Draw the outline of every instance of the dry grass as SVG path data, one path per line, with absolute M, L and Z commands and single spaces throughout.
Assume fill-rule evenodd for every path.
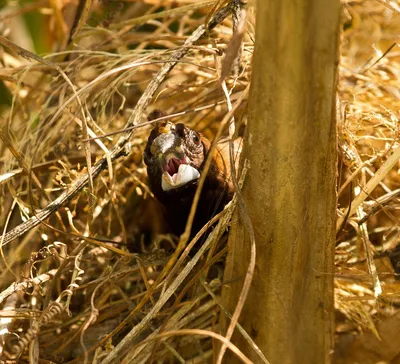
M 0 305 L 1 358 L 17 358 L 24 363 L 38 354 L 44 362 L 108 362 L 123 357 L 125 363 L 170 362 L 205 362 L 215 356 L 218 326 L 225 245 L 217 243 L 227 225 L 234 203 L 222 214 L 220 226 L 204 244 L 184 253 L 172 271 L 162 273 L 178 240 L 162 233 L 162 222 L 147 185 L 142 153 L 151 124 L 145 124 L 145 117 L 152 109 L 162 109 L 168 114 L 184 112 L 178 119 L 213 138 L 228 110 L 219 78 L 223 54 L 232 36 L 232 22 L 230 16 L 193 45 L 182 47 L 184 41 L 215 13 L 209 2 L 163 1 L 160 8 L 158 0 L 140 3 L 124 2 L 94 2 L 86 20 L 84 12 L 72 45 L 67 47 L 68 28 L 72 23 L 68 1 L 64 5 L 64 22 L 55 8 L 46 19 L 51 30 L 47 40 L 63 50 L 36 60 L 28 51 L 19 56 L 13 44 L 0 49 L 0 78 L 11 93 L 12 100 L 1 105 L 0 184 L 0 225 L 2 229 L 0 273 Z M 336 276 L 337 342 L 342 360 L 348 353 L 347 338 L 362 340 L 364 331 L 371 329 L 377 336 L 382 334 L 377 323 L 397 312 L 400 288 L 393 267 L 399 259 L 397 218 L 399 178 L 397 160 L 391 164 L 388 157 L 398 149 L 398 123 L 400 103 L 400 50 L 397 44 L 400 24 L 398 11 L 383 1 L 344 2 L 344 27 L 339 86 L 340 113 L 339 218 L 348 222 L 340 225 L 336 255 Z M 242 96 L 249 84 L 254 35 L 252 11 L 250 7 L 240 69 L 226 80 L 233 105 Z M 23 36 L 8 30 L 16 28 L 22 14 L 50 9 L 49 3 L 45 1 L 17 9 L 5 9 L 0 15 L 0 32 L 25 48 L 29 45 Z M 44 221 L 14 239 L 7 239 L 7 233 L 40 215 L 48 205 L 63 194 L 71 197 Z M 148 91 L 149 84 L 174 55 L 183 49 L 187 51 L 157 89 L 155 97 Z M 243 102 L 235 114 L 238 123 L 246 119 L 245 106 Z M 114 155 L 116 144 L 129 149 L 128 156 Z M 138 109 L 147 92 L 150 106 Z M 98 139 L 92 138 L 122 130 L 121 133 Z M 104 157 L 104 162 L 97 174 L 93 169 Z M 355 199 L 362 189 L 367 192 L 365 198 Z M 128 132 L 123 130 L 127 124 L 136 127 Z M 352 215 L 346 215 L 351 200 Z M 365 216 L 369 217 L 364 224 L 358 222 Z M 85 178 L 85 186 L 76 187 Z M 131 132 L 129 142 L 123 139 Z
M 210 22 L 217 9 L 210 9 L 210 2 L 193 4 L 180 4 L 183 9 L 166 0 L 162 5 L 120 3 L 125 9 L 115 8 L 114 4 L 95 4 L 90 13 L 104 19 L 95 26 L 83 26 L 74 38 L 74 46 L 41 59 L 25 50 L 20 58 L 15 44 L 5 44 L 2 55 L 5 66 L 0 74 L 13 96 L 12 103 L 2 111 L 1 179 L 2 202 L 1 218 L 4 234 L 46 212 L 50 201 L 56 201 L 64 194 L 69 200 L 40 225 L 17 237 L 3 234 L 1 273 L 2 333 L 2 358 L 20 358 L 21 363 L 39 354 L 40 358 L 56 362 L 65 361 L 114 362 L 114 358 L 125 357 L 125 362 L 178 361 L 191 358 L 200 363 L 213 355 L 213 347 L 222 337 L 211 339 L 218 321 L 218 297 L 221 287 L 225 247 L 217 242 L 226 228 L 233 205 L 222 216 L 221 225 L 203 245 L 188 256 L 188 249 L 171 271 L 163 271 L 177 242 L 174 237 L 163 235 L 159 212 L 147 187 L 142 154 L 151 125 L 146 125 L 146 115 L 153 109 L 160 109 L 169 114 L 184 112 L 179 119 L 212 138 L 227 110 L 226 101 L 219 79 L 220 62 L 232 34 L 232 22 L 230 17 L 195 44 L 181 45 L 206 20 Z M 233 104 L 249 83 L 249 62 L 253 51 L 251 23 L 246 36 L 240 73 L 226 80 Z M 153 95 L 148 87 L 178 52 L 186 52 Z M 102 169 L 106 169 L 98 178 L 86 178 L 88 170 L 96 177 L 94 170 L 102 155 L 106 156 Z M 130 149 L 126 158 L 114 153 L 116 144 Z M 122 133 L 86 142 L 82 141 L 120 130 Z M 105 10 L 107 6 L 113 7 L 112 20 Z M 137 106 L 151 102 L 151 106 L 140 111 Z M 123 338 L 128 344 L 113 349 Z M 123 131 L 130 124 L 135 130 Z M 11 15 L 8 19 L 11 24 L 15 19 Z M 128 133 L 134 133 L 127 143 Z M 59 41 L 67 37 L 61 33 Z
M 344 230 L 340 232 L 336 252 L 335 304 L 338 311 L 337 330 L 338 347 L 345 346 L 344 352 L 337 355 L 344 361 L 346 357 L 349 363 L 357 359 L 348 359 L 352 347 L 348 342 L 364 340 L 361 333 L 368 329 L 378 337 L 385 336 L 380 323 L 390 323 L 390 317 L 395 313 L 400 302 L 400 284 L 396 277 L 400 273 L 399 258 L 398 199 L 396 194 L 399 187 L 399 145 L 400 67 L 400 51 L 398 41 L 400 13 L 399 3 L 380 1 L 349 1 L 344 3 L 344 32 L 342 37 L 339 88 L 340 111 L 339 128 L 339 149 L 340 153 L 339 174 L 339 230 L 350 206 L 351 212 Z M 393 360 L 400 352 L 399 347 L 395 356 L 387 357 L 381 356 L 380 360 Z M 363 362 L 372 362 L 368 354 L 360 357 Z

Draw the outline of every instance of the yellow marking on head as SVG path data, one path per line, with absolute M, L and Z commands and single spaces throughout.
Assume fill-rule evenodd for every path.
M 165 122 L 160 122 L 158 126 L 158 132 L 161 134 L 169 133 L 171 130 L 174 124 L 173 124 L 170 122 L 163 121 Z

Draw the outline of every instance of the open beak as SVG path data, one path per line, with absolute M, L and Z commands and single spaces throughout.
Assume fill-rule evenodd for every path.
M 198 179 L 200 177 L 200 173 L 196 169 L 191 166 L 187 164 L 180 164 L 177 172 L 171 175 L 168 171 L 163 172 L 162 177 L 162 190 L 167 191 L 178 188 L 186 184 L 191 181 Z

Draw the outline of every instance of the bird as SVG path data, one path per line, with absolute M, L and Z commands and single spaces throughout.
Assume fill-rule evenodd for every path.
M 174 123 L 165 119 L 156 123 L 148 138 L 144 153 L 144 162 L 147 167 L 148 180 L 150 189 L 158 201 L 164 206 L 166 222 L 172 233 L 178 236 L 184 232 L 199 180 L 203 173 L 205 162 L 212 143 L 202 134 L 182 123 Z M 225 147 L 217 146 L 205 179 L 192 226 L 191 236 L 195 235 L 212 217 L 222 210 L 227 203 L 233 198 L 234 190 L 230 176 L 231 170 L 229 160 L 229 150 L 226 142 Z M 148 116 L 148 120 L 154 120 L 165 114 L 156 109 Z

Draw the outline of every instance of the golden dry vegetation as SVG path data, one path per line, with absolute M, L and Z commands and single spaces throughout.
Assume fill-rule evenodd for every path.
M 246 105 L 255 35 L 253 2 L 247 5 L 247 22 L 239 64 L 234 63 L 226 84 L 229 95 L 222 88 L 220 78 L 225 53 L 232 38 L 232 16 L 224 7 L 228 1 L 155 0 L 133 1 L 85 1 L 75 17 L 78 1 L 21 1 L 8 1 L 0 10 L 0 254 L 0 360 L 17 360 L 23 364 L 39 356 L 39 363 L 104 363 L 123 358 L 123 363 L 178 362 L 203 363 L 214 359 L 220 339 L 218 325 L 222 308 L 220 297 L 224 267 L 226 231 L 235 201 L 223 212 L 219 225 L 203 245 L 191 243 L 180 257 L 173 254 L 180 240 L 164 233 L 159 211 L 148 188 L 142 154 L 150 128 L 145 115 L 156 108 L 212 138 L 226 123 L 230 102 L 235 106 L 236 132 L 247 122 Z M 398 125 L 400 98 L 400 6 L 397 1 L 343 1 L 343 11 L 338 93 L 338 237 L 335 260 L 335 305 L 336 311 L 335 362 L 400 362 L 400 345 L 394 340 L 399 330 L 400 257 L 398 219 L 398 199 L 400 195 Z M 241 355 L 234 346 L 228 348 Z

